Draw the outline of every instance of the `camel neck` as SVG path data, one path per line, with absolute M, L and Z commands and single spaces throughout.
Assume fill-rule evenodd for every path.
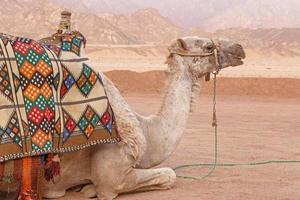
M 185 116 L 189 113 L 190 107 L 190 101 L 192 93 L 192 82 L 188 76 L 183 73 L 179 73 L 181 74 L 176 74 L 169 77 L 166 88 L 166 93 L 163 99 L 163 102 L 161 106 L 157 115 L 157 116 L 161 121 L 165 121 L 164 118 L 168 121 L 172 121 L 178 119 L 179 115 L 180 114 Z
M 188 117 L 190 110 L 190 103 L 192 92 L 192 81 L 188 74 L 183 72 L 181 73 L 177 73 L 170 76 L 168 81 L 166 94 L 164 98 L 163 102 L 158 113 L 153 117 L 147 125 L 145 135 L 147 142 L 147 147 L 146 152 L 140 164 L 142 167 L 147 168 L 154 166 L 160 163 L 170 156 L 170 154 L 174 151 L 180 140 L 182 136 L 187 123 Z

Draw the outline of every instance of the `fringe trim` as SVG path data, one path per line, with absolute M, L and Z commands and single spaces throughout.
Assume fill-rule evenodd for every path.
M 11 154 L 3 156 L 0 156 L 0 163 L 3 162 L 11 160 L 19 159 L 27 157 L 38 156 L 52 153 L 56 154 L 60 153 L 64 153 L 77 151 L 90 147 L 101 144 L 111 144 L 120 142 L 122 140 L 119 138 L 114 138 L 112 139 L 107 139 L 92 141 L 85 144 L 80 145 L 76 146 L 69 147 L 63 148 L 56 148 L 46 151 L 33 152 L 25 153 L 21 153 Z

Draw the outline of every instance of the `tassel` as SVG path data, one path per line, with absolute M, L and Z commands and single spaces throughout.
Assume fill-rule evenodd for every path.
M 45 179 L 49 182 L 50 181 L 54 181 L 54 178 L 58 176 L 60 176 L 60 159 L 58 154 L 54 155 L 55 154 L 48 154 L 46 160 L 44 174 Z
M 217 127 L 217 121 L 216 112 L 213 112 L 213 120 L 212 125 L 213 127 Z
M 207 82 L 210 81 L 210 73 L 206 73 L 205 78 L 206 83 Z

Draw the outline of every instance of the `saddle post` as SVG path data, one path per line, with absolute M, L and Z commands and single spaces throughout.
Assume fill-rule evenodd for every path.
M 40 188 L 40 182 L 41 168 L 40 164 L 41 162 L 41 158 L 39 157 L 25 157 L 27 158 L 22 158 L 22 171 L 22 175 L 20 189 L 18 197 L 18 200 L 39 200 L 41 199 Z

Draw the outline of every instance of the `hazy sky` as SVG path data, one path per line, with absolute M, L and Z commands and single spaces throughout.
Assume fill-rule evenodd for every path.
M 203 26 L 213 22 L 218 24 L 223 23 L 230 24 L 239 26 L 268 27 L 279 27 L 283 26 L 290 27 L 300 27 L 300 0 L 53 0 L 61 3 L 62 2 L 71 6 L 74 6 L 80 9 L 87 9 L 96 13 L 110 12 L 119 14 L 124 13 L 128 14 L 142 8 L 152 7 L 158 9 L 161 14 L 169 18 L 179 25 L 184 26 Z

